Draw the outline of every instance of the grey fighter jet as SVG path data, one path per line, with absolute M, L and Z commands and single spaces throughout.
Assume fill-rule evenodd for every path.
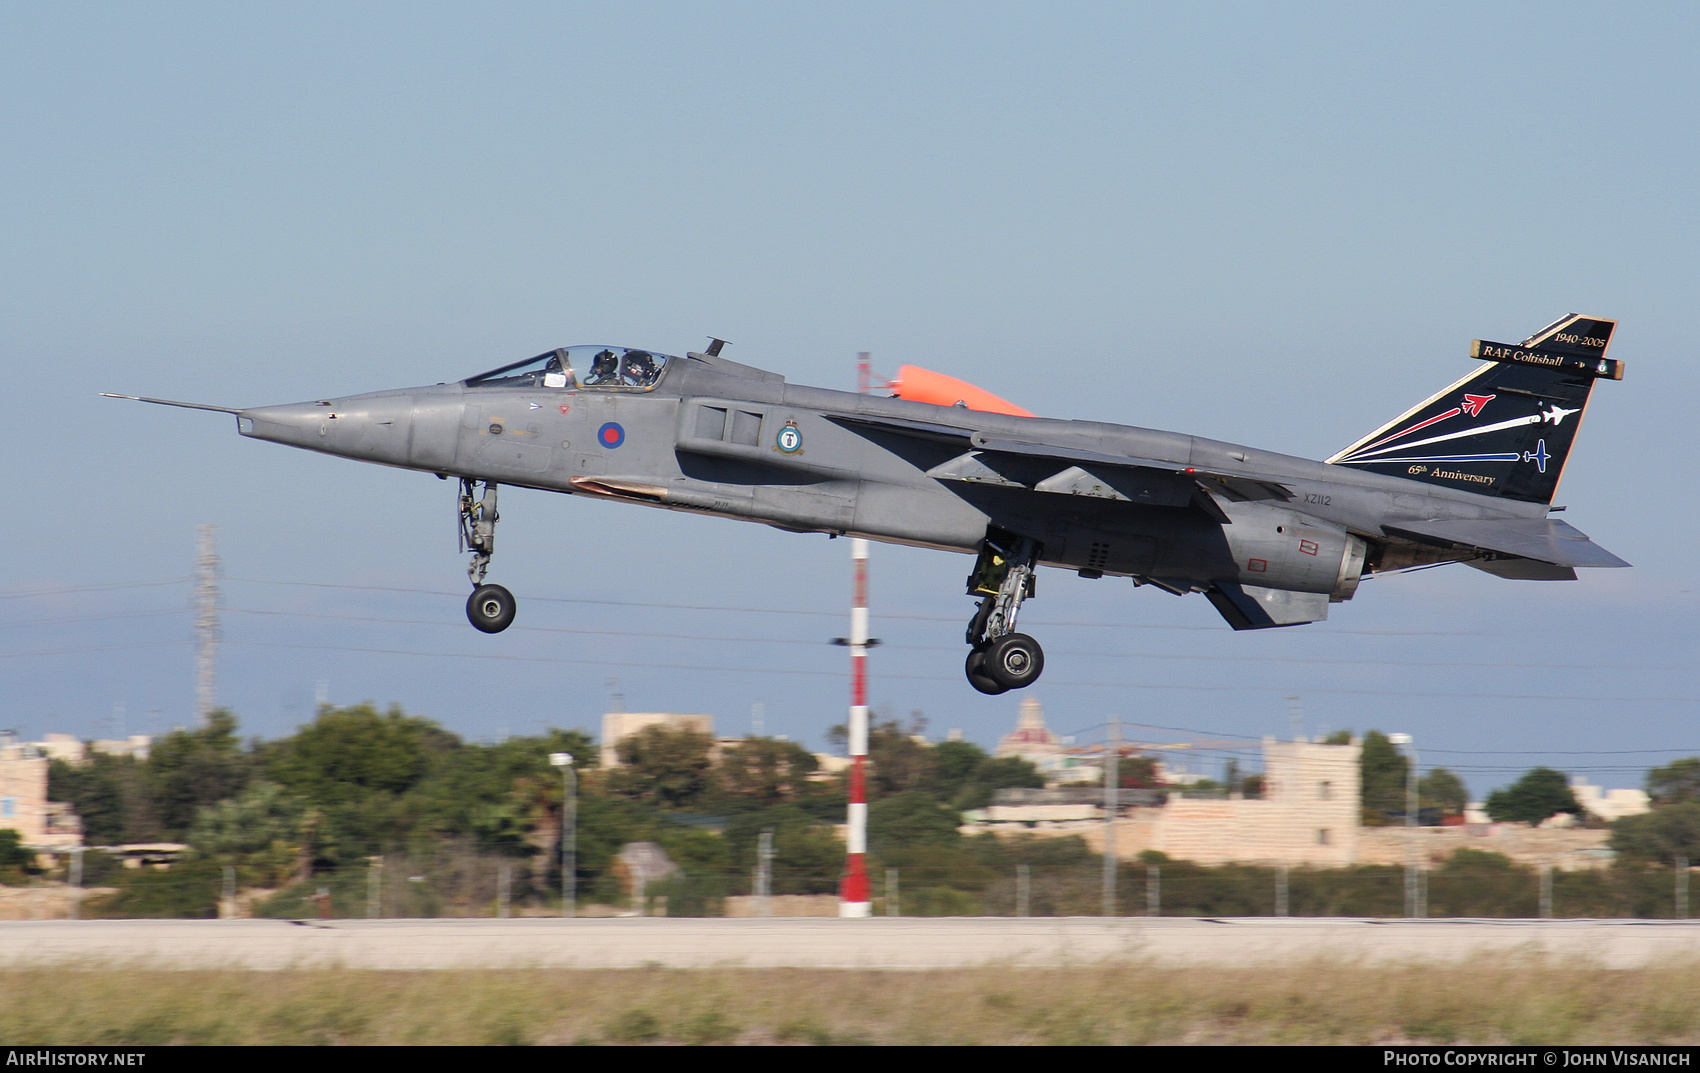
M 782 376 L 727 360 L 721 341 L 681 357 L 626 347 L 576 346 L 551 351 L 449 384 L 244 409 L 139 399 L 233 414 L 244 436 L 456 479 L 463 550 L 472 552 L 467 617 L 484 633 L 502 632 L 516 615 L 512 593 L 485 580 L 494 545 L 498 487 L 508 485 L 759 522 L 790 531 L 844 535 L 972 554 L 967 592 L 979 601 L 967 629 L 967 678 L 983 694 L 1030 686 L 1044 669 L 1041 646 L 1016 626 L 1040 565 L 1068 569 L 1085 578 L 1121 577 L 1177 595 L 1202 593 L 1236 631 L 1323 621 L 1330 603 L 1350 600 L 1364 575 L 1454 561 L 1512 580 L 1570 580 L 1576 568 L 1628 566 L 1552 513 L 1552 500 L 1596 379 L 1622 379 L 1622 364 L 1606 357 L 1615 321 L 1572 314 L 1516 344 L 1475 341 L 1470 354 L 1484 364 L 1322 463 L 1182 434 L 1103 423 L 1039 418 L 948 376 L 907 368 L 889 398 L 791 385 Z

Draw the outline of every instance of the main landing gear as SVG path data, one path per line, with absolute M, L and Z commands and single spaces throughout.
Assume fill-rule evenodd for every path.
M 1036 593 L 1034 568 L 1041 548 L 1035 541 L 993 528 L 989 531 L 968 581 L 968 594 L 982 596 L 977 612 L 967 628 L 966 639 L 971 648 L 964 667 L 969 683 L 977 690 L 990 696 L 1033 685 L 1043 671 L 1044 657 L 1038 641 L 1014 630 L 1022 602 Z
M 497 510 L 497 482 L 485 481 L 482 497 L 476 497 L 476 480 L 463 478 L 458 501 L 461 552 L 472 551 L 473 557 L 467 572 L 475 588 L 465 605 L 468 619 L 475 628 L 487 633 L 500 633 L 512 623 L 517 608 L 513 594 L 503 586 L 483 583 L 493 552 L 495 526 L 500 517 Z

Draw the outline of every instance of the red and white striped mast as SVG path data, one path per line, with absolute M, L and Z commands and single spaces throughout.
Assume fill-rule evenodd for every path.
M 851 762 L 848 813 L 847 870 L 842 884 L 840 917 L 871 917 L 871 900 L 866 864 L 867 803 L 865 770 L 868 748 L 868 721 L 866 667 L 868 640 L 867 576 L 868 540 L 853 537 L 850 542 L 854 576 L 849 645 L 851 664 L 851 698 L 848 727 L 848 742 Z M 860 352 L 858 356 L 858 392 L 865 395 L 870 388 L 869 352 Z

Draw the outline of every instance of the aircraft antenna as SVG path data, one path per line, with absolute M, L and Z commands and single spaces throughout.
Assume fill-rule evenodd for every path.
M 197 644 L 196 661 L 196 725 L 204 728 L 217 704 L 216 665 L 216 650 L 219 632 L 218 603 L 220 594 L 217 581 L 219 566 L 214 534 L 215 527 L 210 524 L 197 525 L 198 535 L 198 553 L 196 563 L 195 607 L 196 611 L 195 627 Z
M 868 748 L 868 719 L 866 677 L 866 656 L 868 645 L 867 580 L 868 540 L 853 537 L 850 542 L 853 571 L 853 596 L 849 642 L 851 665 L 851 692 L 848 728 L 848 741 L 851 764 L 848 811 L 847 866 L 841 893 L 840 917 L 871 917 L 871 900 L 866 865 L 867 803 L 865 781 L 865 767 Z M 870 352 L 859 352 L 857 360 L 859 394 L 867 394 L 870 386 Z

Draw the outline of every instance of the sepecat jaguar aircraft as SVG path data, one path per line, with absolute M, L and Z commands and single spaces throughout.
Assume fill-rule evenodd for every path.
M 1120 577 L 1176 595 L 1202 593 L 1236 631 L 1325 620 L 1330 603 L 1350 600 L 1364 575 L 1456 561 L 1509 580 L 1574 580 L 1575 568 L 1629 565 L 1549 513 L 1595 380 L 1622 378 L 1623 364 L 1605 357 L 1616 321 L 1571 314 L 1517 344 L 1475 341 L 1469 354 L 1485 364 L 1322 463 L 1182 434 L 1112 424 L 1040 418 L 963 381 L 905 365 L 887 398 L 788 384 L 782 376 L 727 360 L 721 340 L 683 357 L 624 347 L 576 346 L 554 350 L 452 383 L 245 410 L 116 394 L 112 397 L 231 413 L 244 436 L 458 479 L 462 550 L 472 552 L 467 616 L 480 631 L 500 633 L 516 615 L 512 593 L 484 580 L 493 553 L 499 485 L 510 485 L 758 522 L 797 532 L 853 536 L 975 555 L 966 590 L 979 601 L 966 631 L 968 681 L 988 695 L 1031 685 L 1044 669 L 1041 645 L 1016 627 L 1039 566 L 1066 568 L 1085 578 Z

